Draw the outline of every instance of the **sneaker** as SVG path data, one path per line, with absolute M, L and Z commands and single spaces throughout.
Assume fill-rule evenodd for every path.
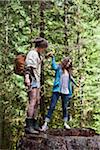
M 44 131 L 44 133 L 47 129 L 48 131 L 48 126 L 44 124 L 42 127 L 43 128 L 39 130 L 42 131 Z
M 70 126 L 66 123 L 64 123 L 64 129 L 70 129 Z

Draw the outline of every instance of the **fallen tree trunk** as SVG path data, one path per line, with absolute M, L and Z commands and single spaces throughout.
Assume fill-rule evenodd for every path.
M 90 129 L 67 129 L 69 130 L 61 129 L 51 129 L 44 133 L 41 132 L 41 133 L 37 135 L 35 134 L 26 134 L 21 138 L 17 144 L 17 150 L 100 150 L 100 135 L 96 134 L 94 130 Z

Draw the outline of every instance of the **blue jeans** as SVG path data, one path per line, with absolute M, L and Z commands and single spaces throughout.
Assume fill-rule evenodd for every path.
M 51 101 L 49 109 L 45 119 L 45 121 L 49 122 L 51 118 L 53 112 L 55 108 L 57 102 L 60 96 L 61 96 L 62 102 L 62 103 L 63 117 L 64 121 L 68 121 L 68 112 L 67 108 L 70 100 L 72 98 L 70 97 L 66 94 L 62 94 L 58 92 L 53 92 L 51 99 Z

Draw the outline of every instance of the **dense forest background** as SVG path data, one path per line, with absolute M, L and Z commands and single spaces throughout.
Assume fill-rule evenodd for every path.
M 69 124 L 72 127 L 94 128 L 100 134 L 100 1 L 98 0 L 31 0 L 33 1 L 25 0 L 1 0 L 0 3 L 0 74 L 1 72 L 0 81 L 0 149 L 15 149 L 15 144 L 19 137 L 19 136 L 23 134 L 24 128 L 24 120 L 26 115 L 27 95 L 25 90 L 24 81 L 23 77 L 16 75 L 13 70 L 14 59 L 19 52 L 27 53 L 32 46 L 31 40 L 38 36 L 44 37 L 48 40 L 49 44 L 48 52 L 52 50 L 55 54 L 56 60 L 59 63 L 63 57 L 68 55 L 72 58 L 73 62 L 73 74 L 76 81 L 80 82 L 80 88 L 74 88 L 74 93 L 73 98 L 70 104 L 69 111 L 71 116 Z M 43 117 L 47 111 L 50 102 L 50 98 L 52 93 L 52 88 L 54 76 L 54 72 L 51 68 L 51 59 L 49 59 L 44 61 L 42 77 L 42 107 L 40 108 L 41 112 L 39 116 L 41 119 L 41 113 Z M 61 102 L 59 101 L 57 105 L 56 109 L 53 115 L 52 120 L 49 126 L 51 128 L 59 128 L 63 127 L 62 116 Z

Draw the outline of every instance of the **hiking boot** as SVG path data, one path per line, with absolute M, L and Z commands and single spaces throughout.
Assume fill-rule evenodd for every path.
M 39 134 L 39 131 L 38 131 L 31 127 L 27 127 L 29 128 L 25 128 L 25 133 L 28 134 Z
M 70 129 L 70 126 L 66 123 L 64 123 L 64 129 Z
M 33 126 L 35 130 L 39 130 L 39 124 L 37 120 L 33 118 Z
M 26 118 L 26 123 L 25 132 L 27 133 L 34 134 L 38 134 L 39 132 L 34 128 L 33 119 L 34 118 Z

